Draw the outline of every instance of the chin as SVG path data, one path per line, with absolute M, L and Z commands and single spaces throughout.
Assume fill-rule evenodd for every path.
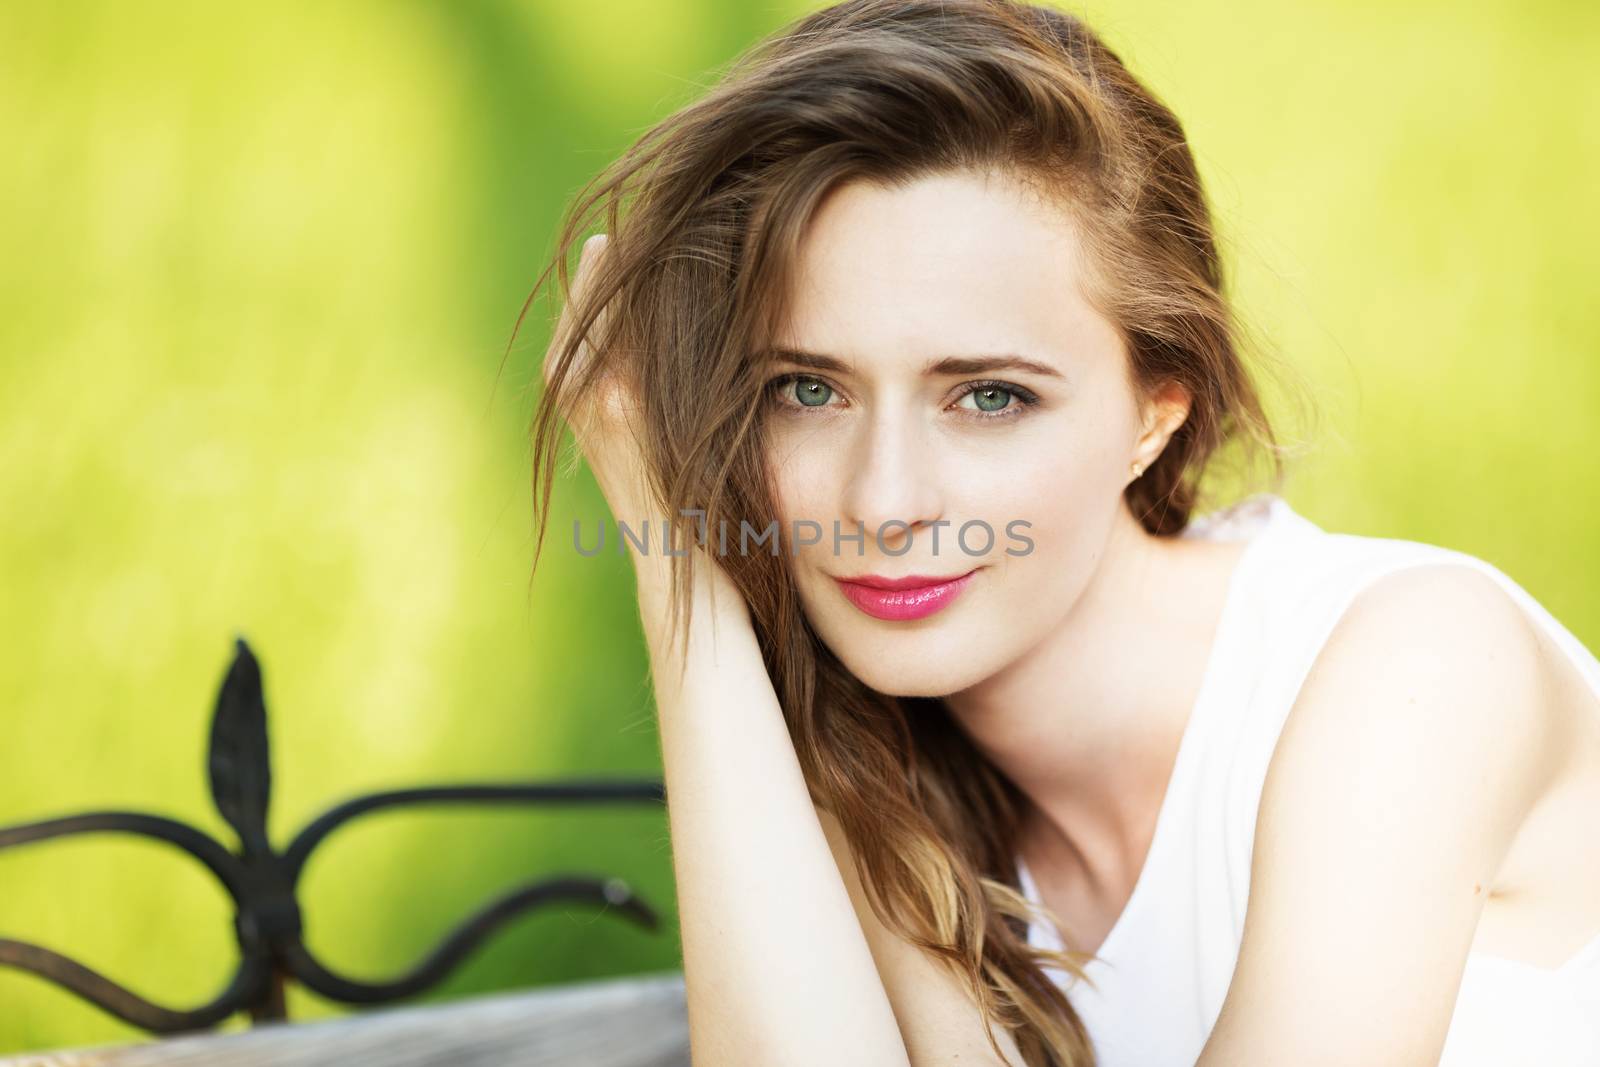
M 876 683 L 866 678 L 861 679 L 877 691 L 890 696 L 908 698 L 942 698 L 959 691 L 974 683 L 976 679 L 942 681 L 924 676 L 905 676 Z
M 839 643 L 827 642 L 837 658 L 856 677 L 873 690 L 890 696 L 934 698 L 947 696 L 971 687 L 997 671 L 969 636 L 951 629 L 941 634 L 931 631 L 863 635 L 854 627 L 842 627 Z

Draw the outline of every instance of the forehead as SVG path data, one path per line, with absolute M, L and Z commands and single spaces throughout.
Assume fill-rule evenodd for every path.
M 931 354 L 970 351 L 1023 351 L 1070 371 L 1094 350 L 1116 350 L 1117 331 L 1088 304 L 1083 291 L 1083 249 L 1069 213 L 1004 172 L 956 172 L 922 177 L 902 187 L 851 181 L 832 190 L 819 207 L 804 235 L 796 268 L 789 319 L 778 341 L 788 346 L 837 355 L 853 363 L 919 362 Z

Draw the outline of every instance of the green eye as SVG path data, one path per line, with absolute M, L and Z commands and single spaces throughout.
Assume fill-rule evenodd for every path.
M 1024 387 L 993 380 L 966 383 L 956 406 L 972 414 L 968 417 L 980 419 L 1014 419 L 1039 403 L 1039 398 Z M 822 378 L 800 373 L 788 373 L 773 379 L 769 386 L 773 401 L 792 412 L 796 408 L 850 407 L 833 386 Z M 972 406 L 964 404 L 969 396 L 972 400 Z M 841 401 L 837 406 L 832 403 L 836 399 Z
M 823 379 L 799 373 L 788 373 L 773 379 L 768 388 L 773 402 L 791 411 L 797 407 L 818 408 L 838 406 L 831 403 L 836 397 L 836 390 Z M 789 398 L 793 389 L 793 399 Z
M 979 410 L 986 411 L 996 411 L 1005 408 L 1012 395 L 1006 390 L 995 387 L 984 387 L 973 390 L 970 394 Z
M 1023 387 L 998 381 L 991 380 L 967 383 L 957 404 L 981 419 L 1012 419 L 1023 415 L 1029 409 L 1038 404 L 1040 397 Z M 970 397 L 973 403 L 970 407 L 964 403 Z
M 794 380 L 796 398 L 803 406 L 824 406 L 832 395 L 832 388 L 819 380 L 799 378 Z

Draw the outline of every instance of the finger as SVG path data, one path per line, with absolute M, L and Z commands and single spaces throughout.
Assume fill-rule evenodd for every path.
M 588 441 L 593 434 L 609 435 L 626 426 L 637 435 L 635 423 L 639 408 L 638 398 L 628 383 L 624 381 L 622 367 L 606 366 L 588 382 L 583 395 L 571 402 L 569 420 L 582 443 Z M 574 287 L 574 304 L 580 304 L 588 296 L 602 258 L 609 250 L 609 235 L 597 234 L 585 242 Z M 580 381 L 589 371 L 589 363 L 596 358 L 594 341 L 604 341 L 610 307 L 602 309 L 574 355 L 568 381 Z
M 566 346 L 571 331 L 576 324 L 575 306 L 580 305 L 588 288 L 596 267 L 608 244 L 608 234 L 593 234 L 585 241 L 580 251 L 579 262 L 566 301 L 561 310 L 553 336 L 553 342 L 546 355 L 543 368 L 544 381 L 547 388 L 553 378 L 558 355 Z M 585 341 L 574 354 L 569 376 L 580 372 L 584 363 L 591 355 L 586 335 Z M 597 320 L 595 328 L 601 325 Z
M 586 453 L 595 456 L 597 447 L 604 450 L 626 442 L 622 447 L 630 447 L 636 444 L 642 432 L 641 425 L 642 408 L 636 392 L 616 369 L 609 369 L 589 384 L 581 403 L 575 404 L 570 424 L 576 437 Z

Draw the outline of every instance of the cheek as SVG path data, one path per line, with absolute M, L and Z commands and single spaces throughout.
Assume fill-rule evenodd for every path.
M 996 530 L 997 540 L 987 577 L 994 596 L 988 608 L 1004 617 L 1014 639 L 1027 644 L 1038 627 L 1050 625 L 1076 599 L 1090 576 L 1095 572 L 1121 502 L 1115 477 L 1116 460 L 1107 449 L 1103 435 L 1059 432 L 1015 451 L 1002 466 L 973 474 L 953 508 L 984 519 Z
M 808 442 L 803 434 L 779 433 L 765 453 L 766 468 L 774 493 L 774 517 L 778 520 L 783 553 L 799 564 L 802 574 L 819 564 L 829 571 L 821 554 L 828 551 L 832 520 L 839 514 L 837 504 L 842 475 L 828 449 L 815 438 Z M 795 546 L 791 540 L 797 534 L 813 542 Z
M 826 525 L 838 513 L 835 506 L 843 476 L 839 449 L 830 445 L 827 436 L 806 428 L 786 428 L 781 426 L 769 430 L 765 458 L 766 468 L 774 490 L 777 515 L 786 528 L 793 519 L 809 519 Z
M 1079 432 L 1062 420 L 1053 419 L 1010 437 L 1000 449 L 965 455 L 953 454 L 947 466 L 947 511 L 951 518 L 981 518 L 990 524 L 1003 542 L 1015 543 L 1006 536 L 1007 524 L 1019 520 L 1018 529 L 1038 543 L 1042 537 L 1057 544 L 1077 526 L 1085 508 L 1093 509 L 1107 494 L 1104 447 L 1095 434 Z M 1041 554 L 1048 546 L 1039 542 L 1032 552 Z

